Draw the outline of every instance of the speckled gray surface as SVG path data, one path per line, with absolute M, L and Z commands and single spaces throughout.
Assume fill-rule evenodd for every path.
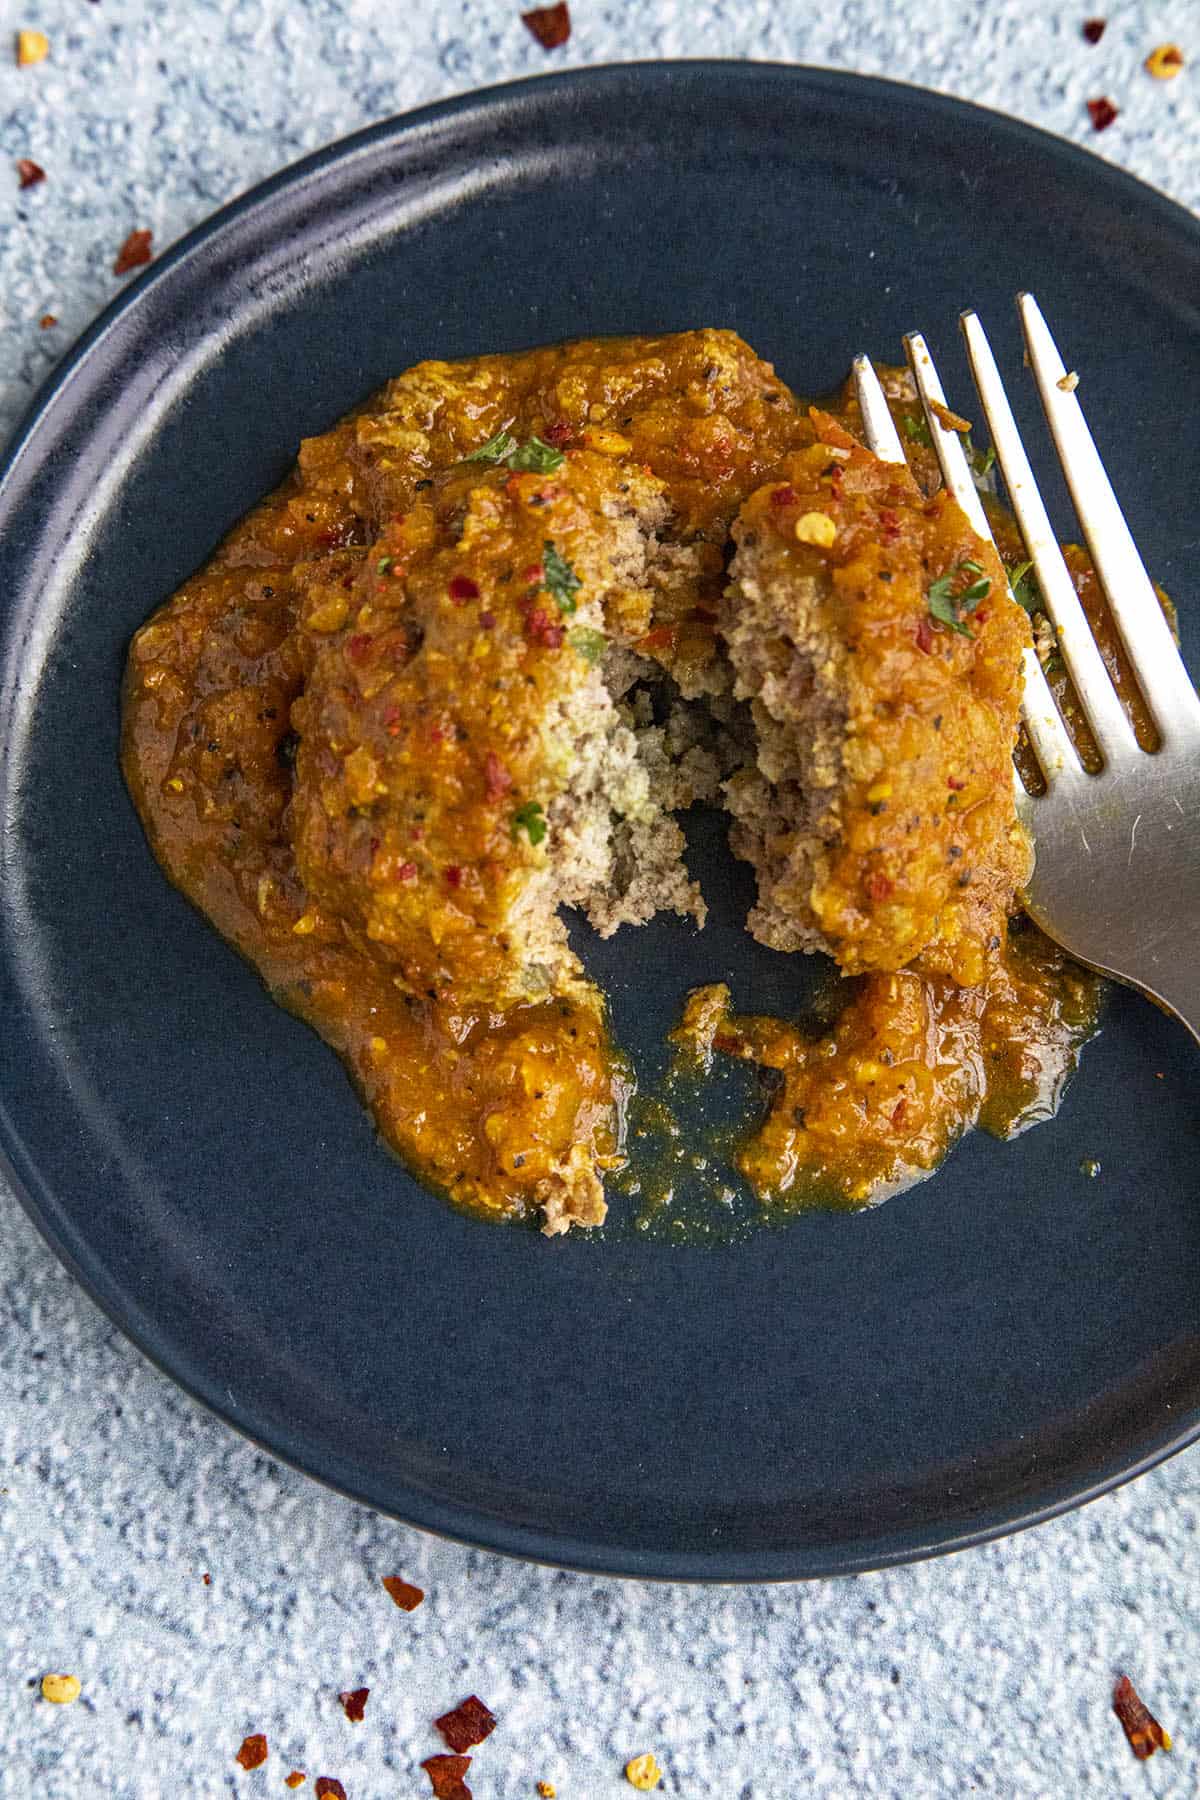
M 606 1582 L 506 1563 L 398 1528 L 274 1465 L 199 1411 L 140 1360 L 58 1268 L 0 1181 L 0 1796 L 58 1799 L 281 1792 L 289 1768 L 339 1776 L 352 1800 L 426 1793 L 418 1761 L 440 1747 L 429 1719 L 475 1689 L 503 1719 L 471 1771 L 477 1800 L 528 1796 L 545 1779 L 567 1800 L 631 1793 L 620 1773 L 629 1755 L 653 1748 L 666 1771 L 662 1793 L 734 1800 L 793 1800 L 794 1796 L 1183 1796 L 1200 1792 L 1196 1666 L 1200 1649 L 1200 1450 L 1076 1514 L 1011 1541 L 921 1567 L 799 1589 L 701 1591 Z M 1031 19 L 1021 0 L 929 0 L 907 20 L 884 0 L 851 0 L 818 10 L 791 0 L 577 0 L 572 44 L 548 58 L 525 32 L 510 0 L 444 0 L 430 8 L 344 0 L 191 0 L 179 7 L 125 0 L 24 0 L 3 19 L 47 32 L 51 58 L 23 71 L 0 61 L 0 173 L 26 155 L 48 169 L 47 183 L 6 199 L 0 224 L 0 437 L 8 432 L 57 356 L 115 290 L 112 256 L 131 227 L 151 226 L 159 249 L 233 195 L 308 149 L 412 104 L 516 74 L 630 56 L 753 55 L 891 73 L 1007 109 L 1088 144 L 1193 206 L 1200 206 L 1200 104 L 1192 71 L 1169 85 L 1149 80 L 1140 63 L 1154 43 L 1173 38 L 1200 57 L 1197 0 L 1122 4 L 1095 50 L 1078 35 L 1083 7 L 1051 5 Z M 1108 1709 L 1112 1675 L 1127 1667 L 1176 1736 L 1175 1754 L 1136 1765 Z M 81 1676 L 82 1700 L 63 1710 L 38 1699 L 38 1677 L 58 1668 Z M 398 1613 L 377 1582 L 400 1572 L 429 1590 L 419 1612 Z M 266 1770 L 245 1776 L 232 1760 L 243 1734 L 262 1730 L 272 1746 Z M 1108 92 L 1122 116 L 1101 139 L 1091 131 L 1083 102 Z M 374 1690 L 362 1726 L 345 1721 L 336 1691 L 364 1684 Z

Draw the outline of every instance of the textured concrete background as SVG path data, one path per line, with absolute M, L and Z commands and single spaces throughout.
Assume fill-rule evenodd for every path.
M 1200 1451 L 1065 1519 L 1002 1545 L 890 1574 L 786 1590 L 702 1591 L 621 1584 L 523 1567 L 424 1538 L 327 1494 L 236 1440 L 142 1362 L 62 1273 L 0 1183 L 0 1795 L 20 1800 L 281 1793 L 288 1768 L 340 1776 L 351 1800 L 425 1794 L 419 1759 L 440 1748 L 429 1719 L 475 1689 L 503 1719 L 471 1771 L 477 1800 L 516 1800 L 550 1779 L 564 1800 L 631 1794 L 620 1773 L 629 1755 L 652 1748 L 667 1771 L 663 1794 L 736 1800 L 960 1797 L 1192 1796 L 1200 1792 Z M 1079 36 L 1084 6 L 1049 5 L 1030 18 L 1023 0 L 927 0 L 907 18 L 885 0 L 848 0 L 819 8 L 791 0 L 577 0 L 571 45 L 548 57 L 522 29 L 515 0 L 443 0 L 427 8 L 390 0 L 8 0 L 0 24 L 36 26 L 51 38 L 51 59 L 24 71 L 0 62 L 0 261 L 0 438 L 8 431 L 59 354 L 117 288 L 110 264 L 131 227 L 152 227 L 158 249 L 265 174 L 357 126 L 435 97 L 546 68 L 634 57 L 737 54 L 888 72 L 1009 110 L 1078 140 L 1200 208 L 1200 67 L 1162 85 L 1140 71 L 1151 46 L 1175 38 L 1200 63 L 1198 0 L 1126 0 L 1093 50 Z M 1127 1668 L 1177 1738 L 1175 1754 L 1136 1765 L 1108 1709 L 1112 1676 Z M 36 1681 L 46 1669 L 78 1673 L 84 1697 L 67 1710 L 40 1701 Z M 402 1616 L 377 1584 L 400 1572 L 429 1590 L 424 1608 Z M 246 1776 L 231 1761 L 244 1733 L 262 1730 L 272 1745 L 267 1768 Z M 1123 110 L 1103 138 L 1092 133 L 1083 102 L 1106 91 Z M 27 155 L 48 169 L 46 184 L 19 194 L 10 164 Z M 336 1691 L 371 1686 L 365 1724 L 347 1724 Z

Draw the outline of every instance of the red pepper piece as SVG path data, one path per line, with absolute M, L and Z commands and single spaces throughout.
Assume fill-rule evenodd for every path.
M 113 266 L 113 273 L 119 276 L 147 263 L 151 260 L 152 253 L 151 248 L 153 233 L 149 230 L 132 230 L 119 250 Z
M 453 1710 L 435 1720 L 435 1726 L 451 1750 L 460 1753 L 470 1749 L 484 1741 L 496 1727 L 498 1721 L 487 1706 L 473 1694 Z
M 464 1778 L 472 1760 L 470 1756 L 441 1754 L 429 1757 L 420 1765 L 429 1775 L 435 1800 L 473 1800 L 471 1789 L 467 1786 Z
M 1169 1751 L 1173 1745 L 1170 1736 L 1149 1711 L 1126 1675 L 1122 1675 L 1114 1686 L 1113 1709 L 1120 1722 L 1135 1756 L 1140 1760 L 1146 1760 L 1159 1749 Z
M 571 30 L 569 7 L 565 2 L 535 9 L 522 13 L 521 18 L 526 27 L 546 51 L 556 49 L 567 43 Z

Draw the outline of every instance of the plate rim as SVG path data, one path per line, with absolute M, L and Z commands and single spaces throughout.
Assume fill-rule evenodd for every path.
M 58 1228 L 35 1163 L 0 1091 L 0 1164 L 22 1208 L 47 1246 L 92 1301 L 149 1363 L 184 1393 L 265 1454 L 352 1501 L 437 1537 L 528 1562 L 608 1577 L 712 1585 L 771 1584 L 854 1574 L 924 1560 L 997 1540 L 1045 1523 L 1146 1473 L 1200 1438 L 1200 1415 L 1130 1463 L 1109 1458 L 1082 1488 L 1070 1483 L 1037 1506 L 986 1516 L 982 1522 L 949 1529 L 890 1527 L 889 1546 L 808 1553 L 801 1549 L 696 1552 L 614 1547 L 603 1541 L 575 1539 L 552 1528 L 514 1524 L 460 1502 L 408 1492 L 398 1502 L 346 1485 L 313 1465 L 313 1446 L 285 1448 L 258 1433 L 231 1397 L 225 1401 L 171 1365 L 170 1354 L 157 1351 L 130 1296 L 110 1295 L 83 1265 Z M 886 76 L 773 60 L 698 57 L 623 61 L 528 75 L 429 102 L 370 124 L 303 156 L 250 187 L 184 233 L 103 308 L 44 379 L 21 413 L 0 456 L 0 523 L 14 479 L 42 424 L 69 396 L 69 387 L 115 326 L 151 291 L 197 257 L 213 239 L 263 205 L 365 150 L 501 106 L 540 90 L 560 97 L 635 80 L 669 83 L 676 76 L 764 79 L 826 95 L 847 89 L 881 98 L 897 90 L 945 117 L 980 116 L 1020 144 L 1032 142 L 1082 175 L 1102 166 L 1105 181 L 1145 205 L 1149 199 L 1162 223 L 1192 236 L 1200 249 L 1200 218 L 1161 189 L 1065 137 L 982 103 Z M 0 792 L 5 788 L 8 734 L 0 717 Z

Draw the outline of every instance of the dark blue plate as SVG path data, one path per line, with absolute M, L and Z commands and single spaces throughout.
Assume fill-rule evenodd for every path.
M 907 87 L 805 69 L 694 63 L 585 71 L 458 100 L 364 132 L 265 184 L 164 256 L 89 332 L 42 394 L 11 453 L 0 490 L 0 855 L 0 1139 L 30 1213 L 62 1259 L 138 1345 L 189 1391 L 277 1455 L 369 1504 L 444 1533 L 530 1557 L 644 1577 L 757 1579 L 851 1571 L 949 1549 L 1038 1520 L 1151 1465 L 1200 1430 L 1200 1223 L 1195 1046 L 1152 1007 L 1118 993 L 1059 1119 L 1007 1147 L 973 1135 L 930 1183 L 867 1215 L 814 1215 L 712 1251 L 618 1235 L 552 1241 L 459 1218 L 383 1155 L 338 1063 L 164 882 L 117 774 L 118 684 L 129 634 L 287 469 L 297 445 L 405 364 L 583 334 L 733 325 L 803 393 L 830 388 L 859 347 L 894 356 L 905 328 L 926 330 L 954 397 L 969 394 L 953 320 L 965 303 L 980 307 L 1008 366 L 1020 368 L 1011 292 L 1033 287 L 1084 378 L 1092 420 L 1151 567 L 1186 607 L 1200 557 L 1196 508 L 1200 226 L 1176 206 L 1096 159 L 1018 123 Z M 687 985 L 730 973 L 740 1002 L 754 1005 L 761 967 L 737 929 L 706 937 L 666 924 L 620 938 L 605 963 L 620 1025 L 643 1054 Z

